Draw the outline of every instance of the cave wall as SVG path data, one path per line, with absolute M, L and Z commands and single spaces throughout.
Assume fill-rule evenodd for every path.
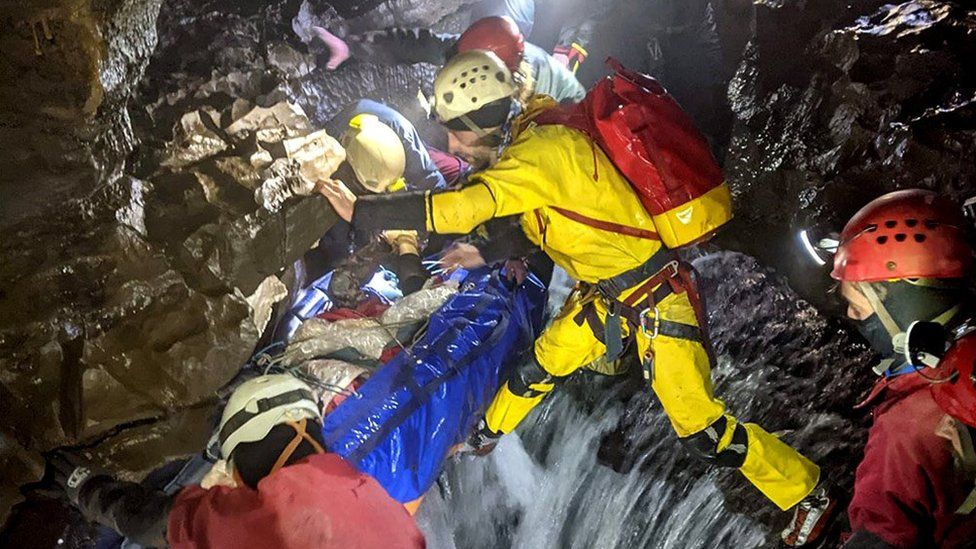
M 0 429 L 0 523 L 21 497 L 18 486 L 41 477 L 44 452 L 64 445 L 80 448 L 128 478 L 137 478 L 163 462 L 199 450 L 208 437 L 218 393 L 252 354 L 274 301 L 282 298 L 281 271 L 307 250 L 336 219 L 320 197 L 286 199 L 270 211 L 260 207 L 254 191 L 269 174 L 264 156 L 276 157 L 283 139 L 308 135 L 348 102 L 366 96 L 386 101 L 419 119 L 416 91 L 433 77 L 433 66 L 385 68 L 356 60 L 331 73 L 320 67 L 325 47 L 304 42 L 310 23 L 344 30 L 405 23 L 459 30 L 465 4 L 422 0 L 383 2 L 122 0 L 49 0 L 38 3 L 0 2 L 0 145 L 6 162 L 0 176 L 0 409 L 5 420 Z M 265 109 L 283 114 L 269 123 L 259 122 Z M 288 127 L 280 136 L 260 124 Z
M 755 30 L 729 88 L 729 99 L 736 119 L 726 159 L 726 172 L 733 189 L 738 220 L 722 235 L 725 245 L 748 252 L 789 275 L 791 283 L 801 294 L 821 304 L 825 278 L 804 255 L 796 237 L 801 228 L 817 226 L 839 230 L 856 210 L 881 193 L 899 188 L 918 187 L 932 189 L 962 201 L 976 193 L 976 69 L 976 13 L 971 2 L 920 0 L 889 4 L 879 1 L 799 1 L 761 0 L 755 3 Z
M 165 277 L 167 269 L 129 226 L 117 219 L 138 206 L 138 187 L 119 182 L 125 156 L 133 149 L 134 139 L 126 104 L 156 45 L 155 19 L 160 7 L 159 0 L 98 1 L 86 0 L 0 3 L 0 147 L 5 165 L 0 172 L 0 376 L 0 413 L 5 419 L 0 430 L 0 459 L 4 472 L 0 488 L 0 521 L 19 497 L 15 485 L 37 477 L 42 468 L 37 452 L 78 438 L 87 427 L 81 407 L 87 337 L 110 332 L 126 299 L 124 285 Z M 176 280 L 162 282 L 178 292 Z
M 17 486 L 37 478 L 42 470 L 41 452 L 65 445 L 83 447 L 133 479 L 163 461 L 200 448 L 218 391 L 253 352 L 277 277 L 333 220 L 320 198 L 291 198 L 276 213 L 258 208 L 252 194 L 264 173 L 237 160 L 256 143 L 227 136 L 226 129 L 241 112 L 240 98 L 252 109 L 290 104 L 300 108 L 313 128 L 324 123 L 347 102 L 364 96 L 388 102 L 416 121 L 422 120 L 415 91 L 430 84 L 433 66 L 385 67 L 354 59 L 333 73 L 323 68 L 324 46 L 308 42 L 308 25 L 319 23 L 344 32 L 400 24 L 456 31 L 463 27 L 468 1 L 174 0 L 0 0 L 0 146 L 5 164 L 0 173 L 0 412 L 6 419 L 0 429 L 0 523 L 20 497 Z M 801 294 L 818 303 L 826 278 L 799 255 L 796 230 L 814 223 L 836 226 L 876 194 L 901 186 L 925 186 L 962 198 L 972 195 L 976 144 L 974 129 L 976 13 L 962 1 L 918 0 L 887 6 L 876 0 L 757 0 L 751 31 L 730 33 L 750 36 L 727 95 L 736 119 L 726 157 L 726 171 L 736 199 L 737 219 L 719 240 L 722 245 L 749 253 L 784 274 Z M 820 385 L 804 387 L 804 415 L 838 409 L 856 392 L 849 378 L 825 379 L 806 358 L 801 368 L 836 392 L 824 402 L 808 398 Z M 836 329 L 808 336 L 810 349 L 820 348 Z M 206 155 L 185 162 L 187 149 L 210 147 Z M 761 331 L 764 327 L 744 322 L 741 330 Z M 427 122 L 419 122 L 422 133 L 436 135 Z M 838 350 L 826 359 L 844 360 Z M 725 54 L 736 60 L 738 47 Z

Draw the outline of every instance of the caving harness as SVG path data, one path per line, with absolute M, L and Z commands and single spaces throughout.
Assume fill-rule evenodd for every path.
M 681 260 L 673 250 L 663 247 L 646 262 L 640 266 L 594 284 L 580 283 L 582 310 L 573 318 L 577 325 L 588 324 L 597 339 L 606 346 L 605 361 L 611 362 L 619 358 L 637 331 L 653 340 L 660 335 L 693 341 L 708 345 L 703 329 L 705 320 L 702 313 L 703 309 L 693 278 L 693 268 Z M 687 293 L 698 320 L 699 326 L 672 321 L 661 318 L 659 304 L 671 294 Z M 645 378 L 650 382 L 653 374 L 653 352 L 649 350 L 641 359 Z M 601 298 L 607 305 L 606 319 L 601 321 L 594 302 Z M 627 323 L 631 335 L 625 341 L 622 328 L 623 321 Z M 631 288 L 637 288 L 622 300 L 621 295 Z
M 562 216 L 597 229 L 659 242 L 663 247 L 642 265 L 595 284 L 581 284 L 583 309 L 574 319 L 578 326 L 587 321 L 598 340 L 606 345 L 606 362 L 613 362 L 623 353 L 622 322 L 627 322 L 632 336 L 637 330 L 652 339 L 662 335 L 699 342 L 708 347 L 704 333 L 705 321 L 690 265 L 683 263 L 673 250 L 706 240 L 731 218 L 731 198 L 720 168 L 710 151 L 708 143 L 688 116 L 660 84 L 650 76 L 627 69 L 614 59 L 607 58 L 612 74 L 594 85 L 580 103 L 550 109 L 532 119 L 538 125 L 562 125 L 582 132 L 590 141 L 595 156 L 598 147 L 627 180 L 654 224 L 654 231 L 598 220 L 563 208 L 551 208 Z M 657 305 L 673 293 L 687 293 L 695 311 L 699 327 L 662 319 Z M 652 379 L 653 355 L 650 349 L 642 360 L 645 378 Z M 592 302 L 602 298 L 608 305 L 606 321 L 602 323 Z M 635 287 L 635 291 L 621 300 L 622 293 Z M 594 168 L 594 181 L 600 177 Z

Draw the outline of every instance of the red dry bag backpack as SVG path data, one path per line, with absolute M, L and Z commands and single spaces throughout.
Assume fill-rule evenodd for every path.
M 626 69 L 612 57 L 606 62 L 615 72 L 592 87 L 580 103 L 548 110 L 534 119 L 537 124 L 559 124 L 579 130 L 595 142 L 632 186 L 645 208 L 651 215 L 661 240 L 670 249 L 706 240 L 732 217 L 730 192 L 705 139 L 688 116 L 657 80 L 650 76 Z M 572 217 L 586 223 L 585 218 Z

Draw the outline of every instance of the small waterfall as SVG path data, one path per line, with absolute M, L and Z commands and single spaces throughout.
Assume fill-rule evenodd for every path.
M 680 444 L 660 406 L 638 374 L 613 379 L 582 371 L 558 389 L 487 457 L 459 456 L 449 466 L 422 506 L 417 518 L 432 549 L 501 548 L 615 548 L 770 547 L 778 545 L 778 531 L 789 519 L 735 471 L 710 468 L 690 457 Z M 710 333 L 718 359 L 712 373 L 716 393 L 742 421 L 754 421 L 779 434 L 828 470 L 834 483 L 848 487 L 863 438 L 858 415 L 849 408 L 869 385 L 864 351 L 848 339 L 835 321 L 825 318 L 750 257 L 722 251 L 696 258 L 701 292 L 709 304 Z M 566 292 L 556 277 L 551 294 L 557 296 Z
M 616 391 L 603 386 L 605 392 L 592 411 L 569 390 L 558 393 L 526 420 L 527 425 L 517 433 L 504 437 L 489 457 L 460 456 L 446 471 L 438 487 L 430 492 L 417 518 L 432 549 L 447 549 L 475 547 L 560 548 L 621 548 L 760 547 L 767 533 L 761 524 L 726 509 L 723 496 L 716 483 L 717 471 L 711 471 L 680 487 L 669 481 L 667 472 L 685 457 L 662 413 L 656 412 L 648 438 L 658 442 L 644 449 L 643 460 L 655 463 L 653 472 L 637 465 L 624 474 L 598 462 L 598 450 L 602 439 L 614 429 L 625 413 Z

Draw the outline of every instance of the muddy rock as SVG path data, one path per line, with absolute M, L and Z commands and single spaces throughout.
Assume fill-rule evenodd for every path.
M 172 458 L 199 450 L 211 427 L 203 410 L 249 358 L 275 301 L 285 294 L 268 280 L 312 245 L 335 219 L 322 198 L 284 198 L 274 213 L 263 208 L 253 196 L 265 181 L 280 175 L 308 195 L 312 178 L 328 176 L 343 158 L 337 143 L 316 131 L 298 105 L 266 100 L 268 92 L 285 79 L 307 74 L 315 60 L 278 40 L 258 50 L 257 19 L 282 26 L 286 16 L 201 16 L 196 25 L 177 24 L 167 4 L 161 22 L 162 49 L 157 49 L 158 0 L 129 0 L 96 6 L 85 0 L 51 1 L 24 7 L 0 6 L 3 125 L 0 142 L 7 155 L 0 179 L 3 216 L 0 256 L 0 411 L 6 419 L 0 430 L 0 459 L 8 472 L 0 483 L 0 523 L 19 499 L 17 486 L 37 479 L 43 469 L 40 453 L 62 446 L 83 446 L 134 478 Z M 140 80 L 153 92 L 133 102 Z M 288 164 L 276 174 L 269 170 L 278 157 Z M 191 35 L 209 47 L 179 42 Z M 151 55 L 159 71 L 144 74 Z

